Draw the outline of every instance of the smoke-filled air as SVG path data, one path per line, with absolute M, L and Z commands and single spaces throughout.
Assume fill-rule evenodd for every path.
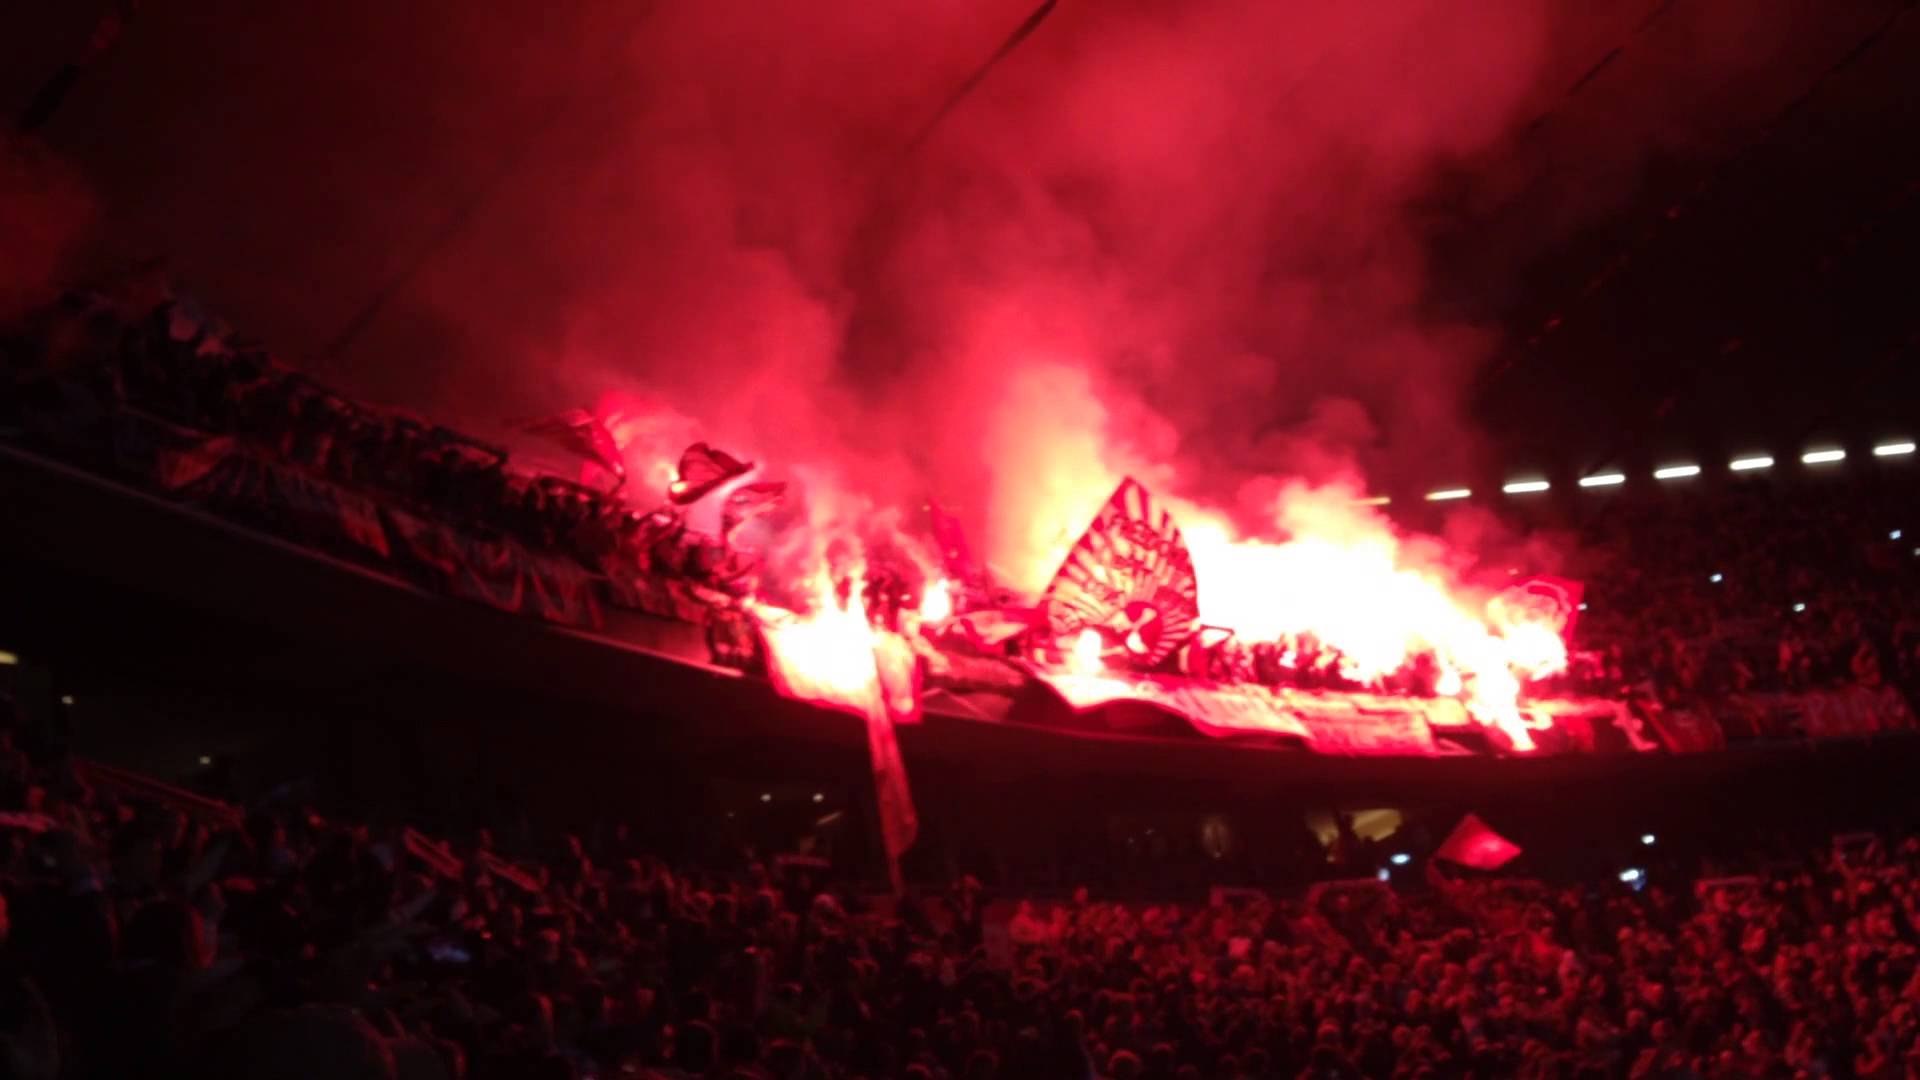
M 213 147 L 190 125 L 140 129 L 122 152 L 181 162 L 176 181 L 106 184 L 101 200 L 181 255 L 196 285 L 230 291 L 296 359 L 343 387 L 511 441 L 514 421 L 577 406 L 592 409 L 620 445 L 635 509 L 651 509 L 696 439 L 758 464 L 752 479 L 787 481 L 787 507 L 739 534 L 769 560 L 768 603 L 831 603 L 833 575 L 891 548 L 925 570 L 923 609 L 951 603 L 924 526 L 927 505 L 945 508 L 1005 594 L 1031 604 L 1123 478 L 1136 478 L 1182 530 L 1198 582 L 1198 621 L 1259 641 L 1313 637 L 1351 679 L 1376 681 L 1424 655 L 1438 689 L 1491 709 L 1510 728 L 1517 683 L 1564 664 L 1564 645 L 1490 612 L 1477 565 L 1489 522 L 1463 522 L 1446 539 L 1404 535 L 1361 499 L 1388 477 L 1464 475 L 1476 457 L 1461 398 L 1496 334 L 1440 313 L 1428 255 L 1436 175 L 1494 157 L 1561 87 L 1547 76 L 1624 20 L 1624 7 L 1572 33 L 1533 2 L 1341 4 L 1063 0 L 1036 13 L 1028 0 L 781 4 L 719 0 L 700 3 L 459 6 L 345 4 L 299 27 L 216 9 L 153 25 L 165 45 L 186 47 L 195 16 L 252 37 L 252 62 L 285 74 L 269 100 L 231 104 L 238 61 L 222 53 L 190 87 L 229 143 Z M 207 154 L 252 158 L 264 169 L 204 165 Z M 1100 649 L 1074 646 L 1061 662 L 1100 663 Z M 100 100 L 134 91 L 106 74 Z

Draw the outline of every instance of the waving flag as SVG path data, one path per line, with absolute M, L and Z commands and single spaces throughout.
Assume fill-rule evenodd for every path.
M 602 422 L 592 413 L 584 409 L 573 409 L 556 415 L 520 424 L 518 428 L 526 433 L 542 437 L 573 454 L 598 464 L 624 482 L 626 470 L 618 444 Z
M 688 447 L 683 453 L 678 466 L 677 477 L 669 486 L 669 497 L 676 505 L 686 505 L 697 501 L 734 478 L 744 475 L 754 467 L 752 462 L 743 462 L 722 451 L 712 448 L 704 442 L 698 442 Z
M 1522 853 L 1522 849 L 1496 832 L 1476 815 L 1469 813 L 1463 818 L 1436 852 L 1436 856 L 1464 866 L 1484 870 L 1497 870 Z
M 783 482 L 762 482 L 744 485 L 729 494 L 725 500 L 722 516 L 722 539 L 728 539 L 742 525 L 752 518 L 775 508 L 782 501 L 787 484 Z
M 1072 641 L 1089 628 L 1099 632 L 1104 642 L 1122 649 L 1131 665 L 1150 669 L 1194 636 L 1199 627 L 1196 580 L 1192 560 L 1179 530 L 1166 510 L 1154 507 L 1147 489 L 1131 478 L 1123 480 L 1068 556 L 1044 596 L 1040 612 L 1056 642 Z

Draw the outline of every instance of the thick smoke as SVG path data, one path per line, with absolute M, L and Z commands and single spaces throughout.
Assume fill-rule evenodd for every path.
M 1414 204 L 1437 163 L 1474 154 L 1507 133 L 1534 81 L 1545 34 L 1538 5 L 1299 7 L 1243 2 L 1199 5 L 1065 3 L 912 153 L 906 146 L 948 91 L 1027 13 L 1021 4 L 937 5 L 877 16 L 871 5 L 690 5 L 662 10 L 631 33 L 632 49 L 589 133 L 569 116 L 469 242 L 552 276 L 538 286 L 490 261 L 448 260 L 430 271 L 422 291 L 444 318 L 496 347 L 501 380 L 550 379 L 554 405 L 623 387 L 662 399 L 761 460 L 823 463 L 884 500 L 934 495 L 963 510 L 996 560 L 1019 575 L 1062 529 L 1077 527 L 1123 471 L 1171 493 L 1232 506 L 1255 478 L 1283 474 L 1326 480 L 1415 458 L 1425 473 L 1464 465 L 1471 448 L 1456 397 L 1488 341 L 1484 332 L 1422 315 L 1427 269 Z
M 1436 313 L 1431 244 L 1436 176 L 1485 171 L 1565 88 L 1566 67 L 1626 34 L 1655 5 L 1607 4 L 1570 30 L 1541 2 L 1337 4 L 1061 0 L 1046 21 L 916 146 L 936 109 L 1032 10 L 1029 0 L 617 3 L 390 4 L 351 0 L 280 19 L 238 0 L 200 0 L 144 22 L 127 58 L 73 105 L 78 125 L 164 85 L 147 123 L 99 123 L 75 141 L 83 158 L 120 160 L 104 194 L 143 246 L 174 252 L 214 305 L 348 388 L 505 438 L 509 419 L 589 403 L 633 412 L 635 476 L 653 477 L 690 434 L 767 463 L 807 466 L 803 481 L 905 508 L 930 495 L 961 514 L 990 558 L 1024 584 L 1124 473 L 1271 530 L 1285 477 L 1346 484 L 1466 475 L 1477 443 L 1459 419 L 1467 379 L 1495 341 L 1490 329 Z M 339 353 L 307 361 L 396 277 L 408 282 Z M 1525 168 L 1483 181 L 1489 198 L 1541 175 Z M 866 513 L 843 496 L 835 513 Z

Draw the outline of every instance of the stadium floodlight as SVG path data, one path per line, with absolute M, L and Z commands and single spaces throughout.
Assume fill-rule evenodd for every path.
M 1916 450 L 1916 444 L 1911 441 L 1905 441 L 1876 445 L 1873 450 L 1874 455 L 1878 457 L 1904 456 L 1913 454 Z
M 1411 857 L 1408 853 L 1400 852 L 1391 855 L 1389 861 L 1396 866 L 1409 864 Z
M 1520 494 L 1535 493 L 1549 490 L 1550 482 L 1543 480 L 1527 480 L 1510 482 L 1504 485 L 1502 489 L 1505 494 Z
M 1392 501 L 1390 496 L 1384 495 L 1372 495 L 1355 500 L 1354 505 L 1363 506 L 1380 506 L 1389 505 Z
M 1643 833 L 1640 838 L 1641 843 L 1646 846 L 1653 846 L 1656 842 L 1656 838 L 1655 834 L 1649 833 Z
M 1625 475 L 1620 473 L 1603 473 L 1580 478 L 1578 482 L 1580 487 L 1587 488 L 1615 486 L 1624 484 L 1626 480 Z
M 1660 480 L 1666 480 L 1686 478 L 1699 475 L 1702 470 L 1698 464 L 1685 464 L 1662 467 L 1655 470 L 1653 474 L 1654 478 Z
M 1833 448 L 1806 452 L 1801 457 L 1802 462 L 1809 465 L 1833 463 L 1845 460 L 1846 452 L 1842 449 Z
M 1465 499 L 1471 497 L 1471 490 L 1467 488 L 1450 488 L 1437 490 L 1428 493 L 1425 497 L 1427 501 L 1451 501 Z
M 1730 468 L 1734 471 L 1747 471 L 1767 469 L 1773 466 L 1774 460 L 1771 456 L 1759 455 L 1734 459 L 1730 464 Z

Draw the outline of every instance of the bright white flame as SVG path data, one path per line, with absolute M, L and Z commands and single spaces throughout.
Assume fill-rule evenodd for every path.
M 876 657 L 879 635 L 869 623 L 862 600 L 863 583 L 857 577 L 849 584 L 846 603 L 840 603 L 831 575 L 820 572 L 812 583 L 812 609 L 800 614 L 762 603 L 753 605 L 761 623 L 769 657 L 770 674 L 783 695 L 807 701 L 845 707 L 864 713 L 880 701 L 881 687 Z
M 1837 462 L 1844 460 L 1846 456 L 1845 450 L 1836 448 L 1811 451 L 1803 454 L 1801 459 L 1804 464 L 1823 464 Z
M 1773 466 L 1774 461 L 1773 457 L 1761 455 L 1734 459 L 1730 464 L 1730 468 L 1734 471 L 1746 471 L 1766 469 Z
M 1519 494 L 1534 493 L 1549 490 L 1551 484 L 1545 480 L 1512 481 L 1504 485 L 1502 489 L 1505 494 Z
M 1653 474 L 1654 478 L 1661 480 L 1685 478 L 1700 475 L 1701 469 L 1696 463 L 1663 467 L 1655 470 Z
M 1875 456 L 1884 457 L 1909 455 L 1915 453 L 1916 446 L 1914 442 L 1909 441 L 1876 445 L 1873 450 Z
M 1103 669 L 1102 655 L 1103 649 L 1101 636 L 1097 630 L 1089 628 L 1081 631 L 1080 635 L 1076 638 L 1068 659 L 1068 667 L 1074 674 L 1087 675 L 1097 674 Z
M 1604 473 L 1581 478 L 1578 482 L 1580 487 L 1587 488 L 1614 486 L 1624 484 L 1626 480 L 1625 475 L 1620 473 Z
M 952 613 L 953 607 L 950 586 L 946 580 L 942 579 L 930 583 L 924 588 L 919 611 L 921 618 L 929 622 L 939 622 L 948 618 Z
M 1469 498 L 1472 493 L 1470 488 L 1452 488 L 1450 489 L 1442 489 L 1430 492 L 1425 497 L 1427 501 L 1449 501 Z

